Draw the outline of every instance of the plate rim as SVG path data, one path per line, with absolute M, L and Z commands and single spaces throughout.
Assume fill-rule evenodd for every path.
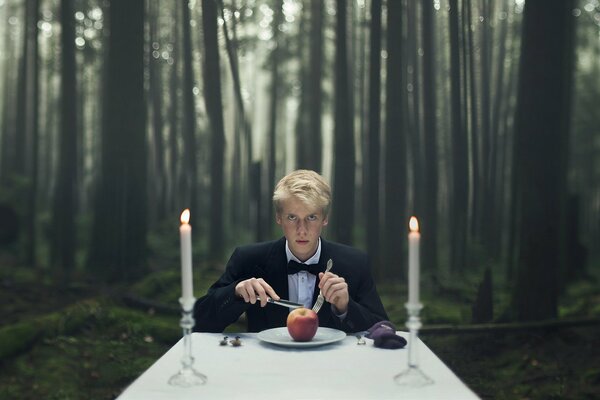
M 283 347 L 315 347 L 335 343 L 344 340 L 347 336 L 346 332 L 342 331 L 338 329 L 326 327 L 318 327 L 318 330 L 325 330 L 330 331 L 338 336 L 322 341 L 318 341 L 296 342 L 297 341 L 286 342 L 271 340 L 268 338 L 264 338 L 265 332 L 274 332 L 284 330 L 287 334 L 287 327 L 277 327 L 263 330 L 257 333 L 257 338 L 264 342 Z

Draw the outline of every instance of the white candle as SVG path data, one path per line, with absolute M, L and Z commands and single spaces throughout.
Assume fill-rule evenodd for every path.
M 185 209 L 181 215 L 180 237 L 181 249 L 181 269 L 182 291 L 182 300 L 184 305 L 193 301 L 193 288 L 192 265 L 191 237 L 192 231 L 191 225 L 189 224 L 190 216 L 190 209 Z
M 408 258 L 409 266 L 408 274 L 409 290 L 409 303 L 414 305 L 419 303 L 419 251 L 420 237 L 418 221 L 416 217 L 412 216 L 409 223 L 410 231 L 408 238 L 409 240 L 409 254 Z

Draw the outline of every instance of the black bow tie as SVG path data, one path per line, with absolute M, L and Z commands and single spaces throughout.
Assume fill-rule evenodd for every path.
M 317 276 L 319 272 L 324 272 L 324 268 L 318 264 L 314 264 L 306 265 L 308 264 L 299 263 L 291 259 L 288 263 L 288 274 L 294 274 L 300 271 L 306 271 Z

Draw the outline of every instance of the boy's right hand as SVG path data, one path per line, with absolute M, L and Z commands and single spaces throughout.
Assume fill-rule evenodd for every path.
M 270 297 L 275 300 L 279 300 L 280 298 L 276 293 L 272 287 L 261 278 L 252 278 L 245 280 L 238 283 L 235 288 L 235 293 L 238 297 L 243 298 L 246 303 L 256 304 L 257 298 L 260 298 L 260 303 L 261 307 L 265 307 L 267 303 L 267 297 Z

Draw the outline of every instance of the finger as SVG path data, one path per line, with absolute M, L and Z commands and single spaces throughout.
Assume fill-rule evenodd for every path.
M 344 297 L 348 297 L 348 293 L 347 288 L 348 288 L 347 283 L 343 282 L 339 282 L 341 283 L 335 283 L 337 284 L 331 286 L 330 291 L 330 298 L 329 302 L 333 302 L 338 299 L 343 299 Z
M 347 310 L 347 306 L 349 301 L 349 295 L 347 291 L 347 285 L 344 285 L 339 288 L 338 287 L 334 288 L 337 289 L 331 294 L 331 298 L 328 301 L 336 307 L 339 311 L 344 312 Z
M 323 291 L 326 296 L 326 298 L 330 302 L 332 302 L 333 296 L 339 291 L 347 291 L 347 285 L 343 278 L 339 278 L 334 281 L 330 280 L 328 286 L 325 291 L 324 289 Z
M 323 290 L 327 282 L 332 278 L 337 277 L 337 275 L 330 273 L 332 272 L 329 272 L 325 273 L 319 273 L 319 279 L 320 279 L 319 283 L 319 287 L 322 291 Z
M 241 281 L 236 287 L 236 293 L 239 297 L 243 298 L 245 302 L 248 302 L 249 300 L 248 295 L 247 297 L 246 283 L 245 281 Z
M 260 303 L 261 307 L 265 307 L 267 303 L 267 300 L 268 296 L 264 286 L 267 285 L 262 278 L 260 278 L 255 282 L 254 289 L 255 293 L 260 299 Z
M 339 277 L 339 276 L 332 274 L 328 273 L 326 274 L 325 274 L 323 279 L 320 283 L 321 290 L 325 293 L 328 292 L 330 287 L 335 284 L 341 281 L 344 281 L 344 279 Z
M 252 277 L 249 281 L 247 286 L 246 286 L 250 304 L 255 304 L 257 295 L 256 294 L 255 286 L 257 283 L 257 279 Z
M 255 300 L 255 296 L 254 291 L 251 285 L 246 285 L 248 286 L 244 286 L 244 298 L 246 302 L 246 303 L 250 303 L 254 304 Z

